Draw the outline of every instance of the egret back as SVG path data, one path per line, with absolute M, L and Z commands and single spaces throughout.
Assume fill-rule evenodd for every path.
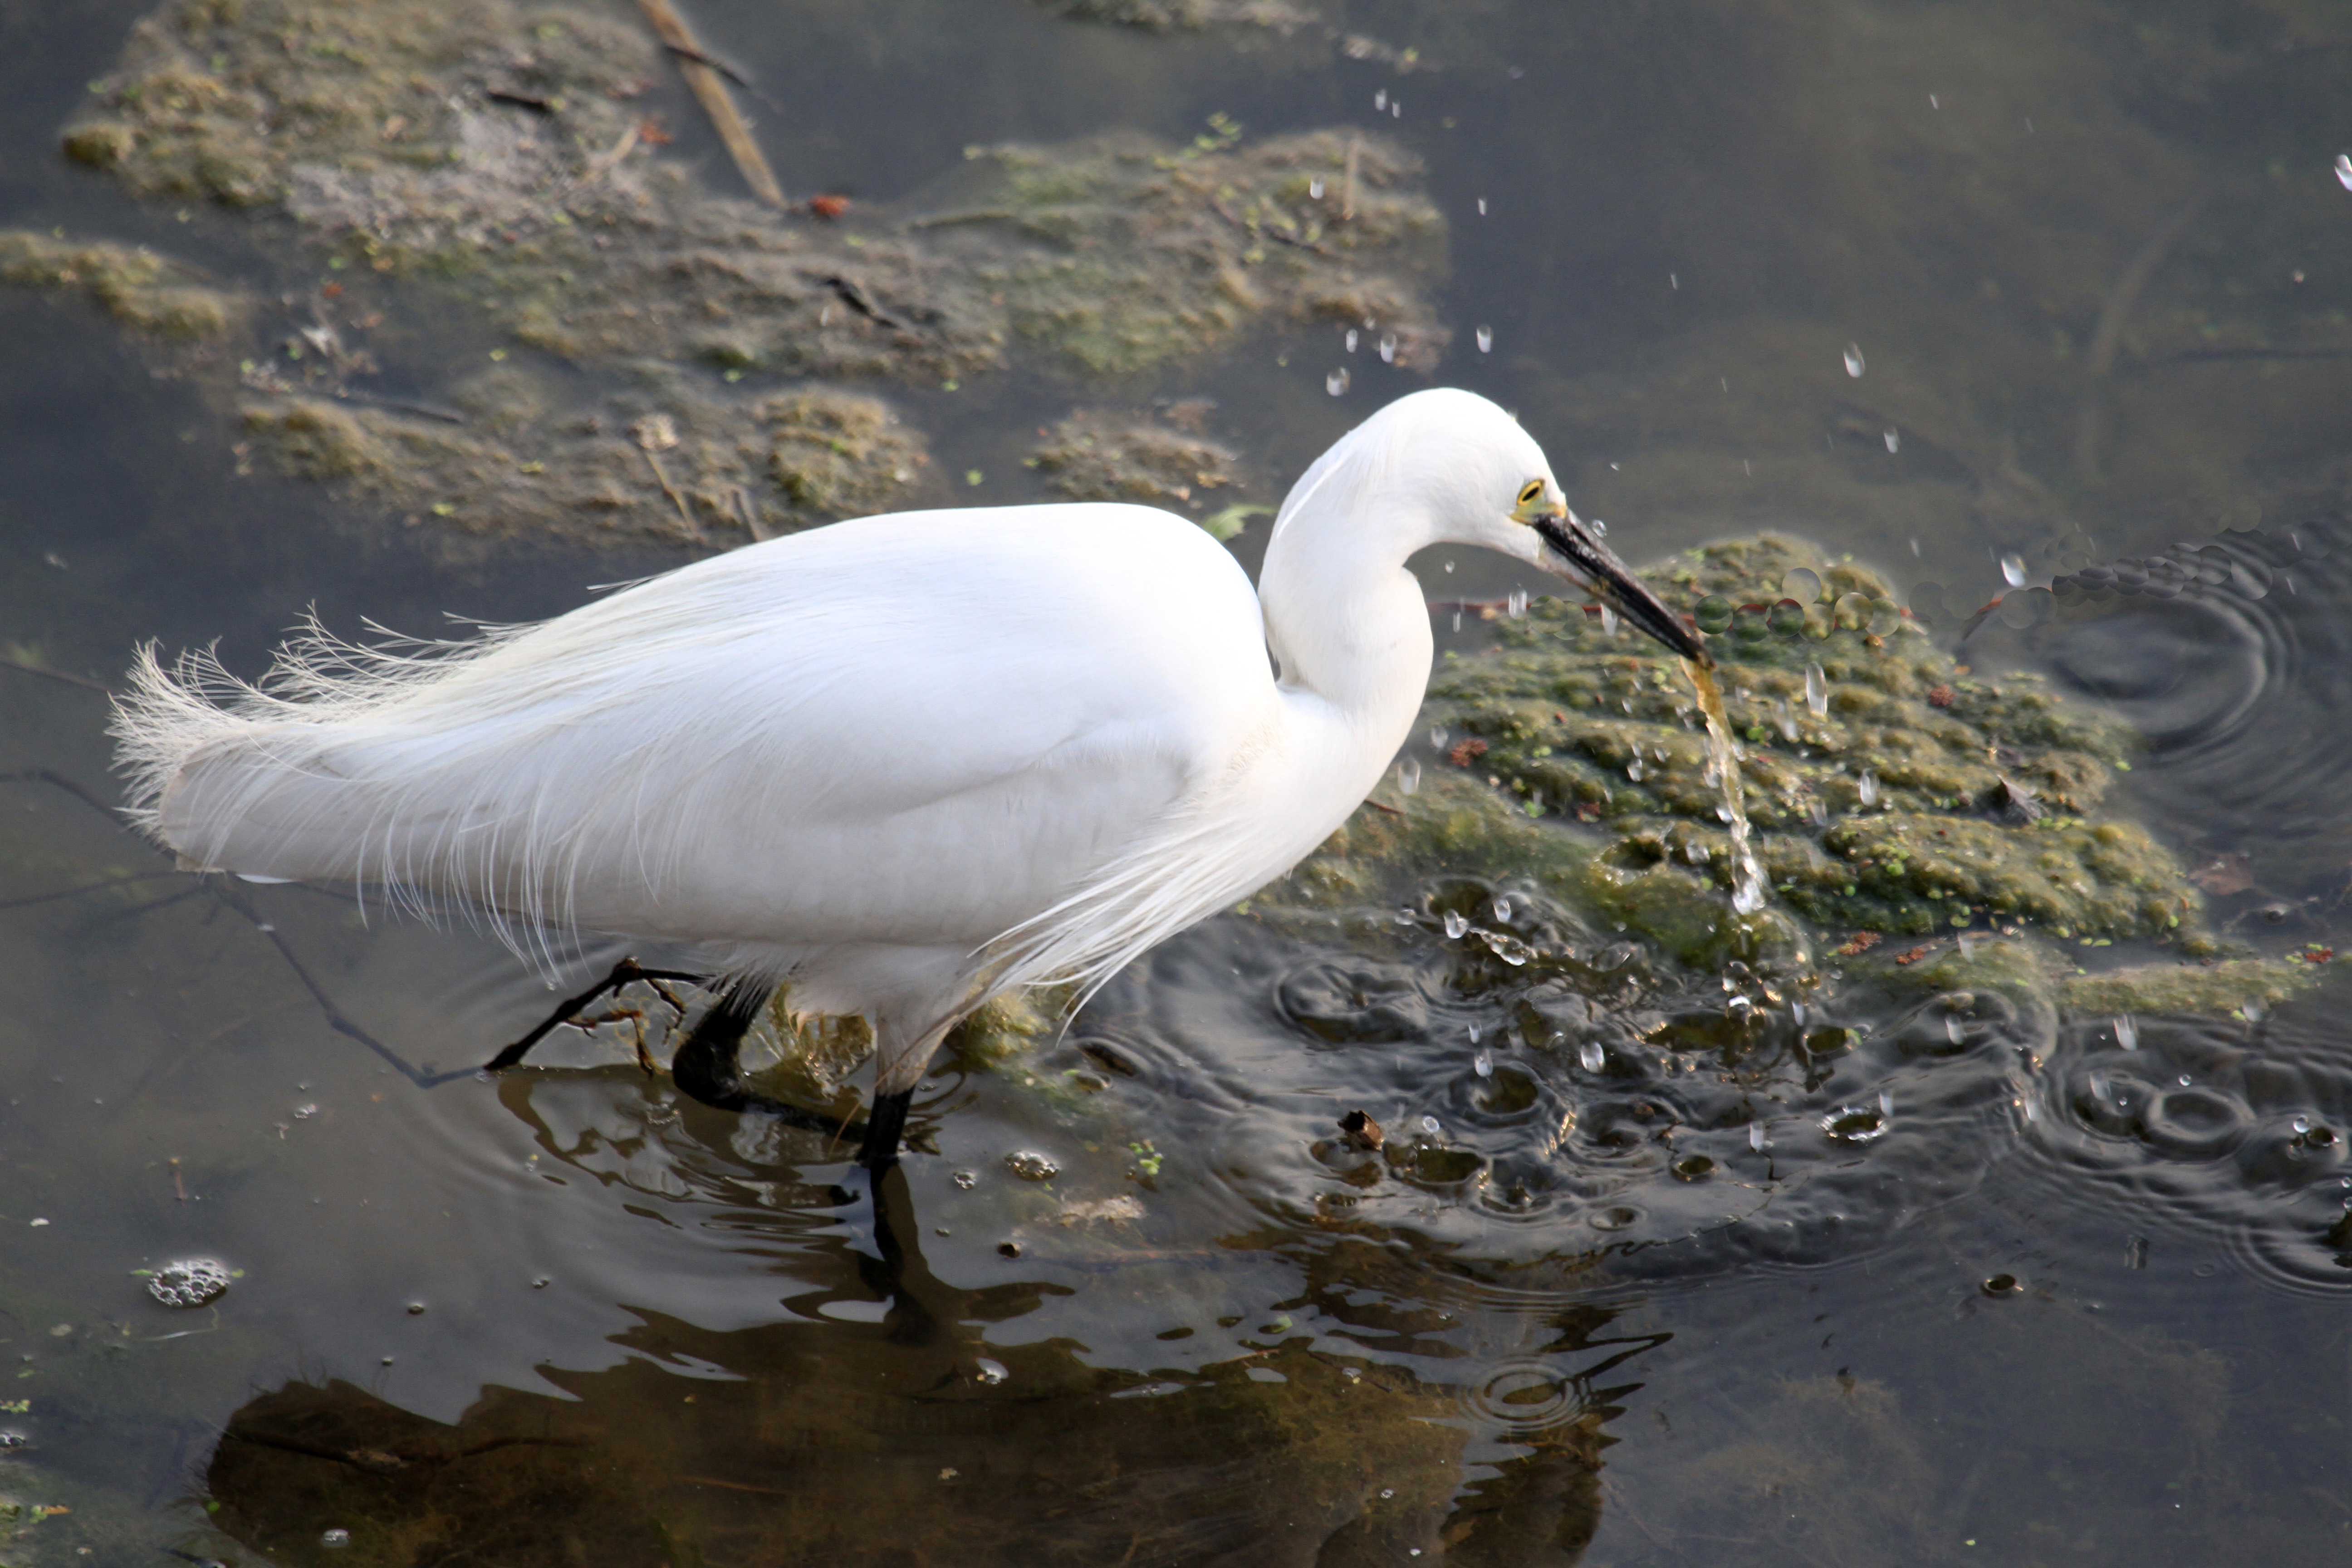
M 510 938 L 582 928 L 683 941 L 793 947 L 877 943 L 975 948 L 1069 896 L 1213 785 L 1276 703 L 1255 595 L 1232 556 L 1185 521 L 1141 507 L 1076 505 L 908 514 L 842 523 L 703 561 L 533 627 L 501 631 L 459 647 L 360 649 L 310 637 L 260 686 L 238 686 L 199 659 L 169 671 L 146 656 L 116 724 L 150 828 L 192 864 L 251 874 L 371 886 L 412 904 L 457 900 L 481 910 Z

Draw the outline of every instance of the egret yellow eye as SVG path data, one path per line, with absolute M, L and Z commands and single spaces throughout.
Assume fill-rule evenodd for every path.
M 1523 509 L 1532 507 L 1541 500 L 1544 491 L 1544 482 L 1539 479 L 1532 479 L 1523 486 L 1517 498 L 1517 506 Z

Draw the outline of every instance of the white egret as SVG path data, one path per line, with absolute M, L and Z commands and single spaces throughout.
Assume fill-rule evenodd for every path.
M 339 644 L 312 628 L 257 686 L 234 681 L 205 654 L 166 667 L 146 647 L 114 722 L 140 821 L 190 868 L 376 889 L 411 907 L 457 902 L 551 963 L 550 932 L 591 931 L 698 945 L 722 991 L 672 1063 L 680 1089 L 714 1105 L 783 1110 L 744 1088 L 735 1060 L 743 1032 L 780 984 L 794 1008 L 870 1019 L 879 1058 L 863 1158 L 892 1161 L 913 1089 L 945 1032 L 977 1005 L 1012 987 L 1056 980 L 1096 985 L 1146 949 L 1287 871 L 1359 806 L 1411 732 L 1433 660 L 1429 616 L 1407 558 L 1432 545 L 1483 546 L 1559 574 L 1685 657 L 1706 661 L 1701 641 L 1572 515 L 1538 443 L 1497 406 L 1468 392 L 1432 389 L 1391 403 L 1324 454 L 1292 489 L 1276 521 L 1256 592 L 1232 555 L 1185 519 L 1143 506 L 1096 503 L 922 511 L 854 520 L 749 546 L 616 592 L 548 622 L 422 652 Z

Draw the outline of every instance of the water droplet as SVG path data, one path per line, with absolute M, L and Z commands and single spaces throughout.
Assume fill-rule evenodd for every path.
M 995 1385 L 1005 1382 L 1009 1376 L 1009 1371 L 1001 1363 L 990 1358 L 982 1357 L 977 1359 L 974 1364 L 974 1376 L 977 1381 L 985 1385 Z
M 1749 1124 L 1748 1134 L 1748 1141 L 1751 1150 L 1760 1152 L 1767 1147 L 1767 1139 L 1764 1127 L 1759 1121 Z
M 1494 339 L 1491 327 L 1484 324 L 1475 327 L 1475 339 L 1478 351 L 1482 353 L 1491 353 Z
M 2336 176 L 2343 186 L 2348 190 L 2352 190 L 2352 153 L 2339 153 L 2335 162 L 2334 168 Z
M 1608 526 L 1604 520 L 1596 517 L 1587 521 L 1590 531 L 1597 538 L 1605 539 L 1608 533 Z
M 1397 767 L 1398 786 L 1402 794 L 1411 795 L 1417 792 L 1422 778 L 1422 769 L 1417 758 L 1406 757 L 1400 761 Z
M 1807 1010 L 1802 1003 L 1790 1003 L 1791 1022 L 1801 1029 L 1806 1021 Z
M 2138 1037 L 2135 1021 L 2128 1016 L 2120 1016 L 2113 1019 L 2113 1028 L 2116 1039 L 2120 1047 L 2126 1050 L 2136 1050 L 2138 1047 Z
M 2178 1077 L 2177 1081 L 2179 1087 L 2187 1088 L 2192 1086 L 2192 1079 L 2190 1075 L 2182 1074 Z
M 1061 1167 L 1049 1156 L 1034 1150 L 1021 1150 L 1005 1154 L 1003 1163 L 1009 1171 L 1024 1179 L 1034 1181 L 1047 1181 L 1059 1174 Z
M 1956 1014 L 1945 1016 L 1944 1026 L 1948 1042 L 1955 1044 L 1964 1043 L 1965 1036 L 1964 1026 L 1959 1016 Z
M 1598 1041 L 1587 1040 L 1579 1047 L 1579 1062 L 1588 1072 L 1599 1072 L 1605 1067 L 1606 1054 L 1603 1047 Z
M 2292 1131 L 2298 1136 L 2307 1134 L 2311 1130 L 2313 1124 L 2311 1119 L 2306 1115 L 2297 1115 L 2291 1121 Z
M 1879 784 L 1874 773 L 1866 770 L 1860 776 L 1857 782 L 1858 799 L 1861 805 L 1866 808 L 1876 805 L 1880 797 Z
M 978 1178 L 975 1173 L 966 1170 L 960 1170 L 952 1173 L 953 1184 L 960 1189 L 970 1190 L 975 1186 Z
M 1825 717 L 1828 710 L 1828 690 L 1825 673 L 1818 661 L 1808 664 L 1805 679 L 1806 703 L 1809 709 L 1816 717 Z
M 1398 339 L 1394 332 L 1383 332 L 1379 342 L 1379 352 L 1383 363 L 1394 363 L 1398 346 Z
M 1472 1065 L 1475 1073 L 1480 1078 L 1490 1078 L 1493 1073 L 1493 1064 L 1490 1053 L 1485 1050 L 1479 1050 L 1474 1057 Z
M 1420 1119 L 1421 1129 L 1426 1134 L 1433 1137 L 1440 1135 L 1442 1131 L 1441 1122 L 1434 1116 L 1425 1115 Z
M 1843 355 L 1843 363 L 1849 376 L 1857 378 L 1864 374 L 1865 365 L 1864 358 L 1857 344 L 1850 343 Z
M 1810 821 L 1816 826 L 1825 826 L 1829 820 L 1828 809 L 1825 803 L 1815 797 L 1807 802 L 1807 814 Z
M 1893 1098 L 1890 1090 L 1882 1089 L 1877 1096 L 1877 1102 L 1883 1116 L 1891 1118 L 1893 1111 Z
M 2134 1270 L 2146 1268 L 2148 1253 L 2148 1239 L 2144 1236 L 2135 1234 L 2126 1237 L 2126 1268 Z
M 347 1548 L 351 1543 L 351 1531 L 346 1528 L 331 1528 L 323 1531 L 320 1539 L 320 1546 L 330 1549 Z
M 1499 922 L 1507 921 L 1511 917 L 1512 904 L 1508 898 L 1498 896 L 1494 901 L 1495 919 Z M 1476 1031 L 1474 1026 L 1472 1037 L 1475 1037 Z
M 1458 940 L 1465 934 L 1470 927 L 1466 916 L 1455 911 L 1445 911 L 1443 920 L 1444 930 L 1447 938 Z
M 2000 558 L 2000 568 L 2005 581 L 2012 587 L 2021 587 L 2026 584 L 2028 574 L 2026 564 L 2021 554 L 2013 552 L 2003 553 Z
M 1326 382 L 1327 393 L 1335 397 L 1344 395 L 1349 389 L 1350 380 L 1349 374 L 1344 366 L 1332 371 L 1327 374 Z
M 2242 1005 L 2242 1011 L 2246 1021 L 2250 1024 L 2259 1022 L 2263 1016 L 2263 1005 L 2259 999 L 2248 998 Z
M 296 1120 L 306 1120 L 317 1114 L 319 1108 L 315 1103 L 307 1102 L 293 1109 L 292 1114 Z
M 1384 110 L 1388 108 L 1389 97 L 1388 90 L 1384 88 L 1376 91 L 1373 100 L 1375 110 Z
M 1507 599 L 1507 612 L 1509 617 L 1514 619 L 1523 617 L 1528 607 L 1529 596 L 1526 589 L 1513 589 Z
M 1629 780 L 1639 783 L 1643 777 L 1643 768 L 1641 759 L 1637 756 L 1629 762 L 1626 772 Z
M 1344 333 L 1344 344 L 1346 352 L 1352 353 L 1356 353 L 1359 347 L 1360 334 L 1358 330 L 1351 327 Z
M 1429 740 L 1432 750 L 1441 752 L 1444 751 L 1451 733 L 1444 727 L 1433 727 L 1429 732 Z
M 1894 454 L 1899 452 L 1900 443 L 1900 434 L 1897 428 L 1890 426 L 1884 429 L 1883 437 L 1887 453 Z
M 1395 1493 L 1393 1488 L 1384 1488 L 1380 1492 L 1380 1496 L 1383 1500 L 1393 1499 Z
M 1599 607 L 1599 618 L 1604 635 L 1613 637 L 1618 631 L 1619 618 L 1611 606 L 1603 605 Z

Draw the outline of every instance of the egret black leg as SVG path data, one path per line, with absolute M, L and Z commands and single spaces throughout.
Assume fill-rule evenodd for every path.
M 741 1042 L 772 994 L 772 987 L 748 984 L 732 988 L 698 1021 L 687 1040 L 672 1057 L 671 1074 L 678 1089 L 689 1097 L 714 1109 L 737 1112 L 760 1111 L 800 1129 L 824 1132 L 837 1140 L 867 1131 L 866 1125 L 843 1121 L 752 1092 L 743 1082 L 738 1059 Z
M 865 1137 L 858 1157 L 859 1163 L 871 1170 L 880 1171 L 897 1163 L 900 1144 L 914 1091 L 912 1088 L 891 1093 L 877 1092 L 865 1128 Z
M 625 958 L 595 986 L 562 1003 L 551 1015 L 527 1035 L 500 1050 L 487 1065 L 484 1070 L 498 1071 L 518 1065 L 528 1052 L 556 1028 L 574 1020 L 581 1011 L 605 994 L 618 992 L 632 983 L 674 981 L 696 984 L 705 984 L 705 977 L 677 971 L 647 969 L 638 964 L 634 957 Z

